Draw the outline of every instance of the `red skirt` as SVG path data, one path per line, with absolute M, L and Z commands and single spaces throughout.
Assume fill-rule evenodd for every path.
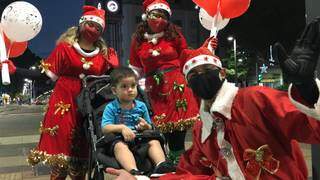
M 196 120 L 199 120 L 199 107 L 195 97 L 193 95 L 192 91 L 187 86 L 186 81 L 183 75 L 178 68 L 171 71 L 150 76 L 146 77 L 146 91 L 150 100 L 153 112 L 153 117 L 152 119 L 154 123 L 163 133 L 177 131 L 183 131 L 191 128 Z
M 88 144 L 84 133 L 83 124 L 83 120 L 77 109 L 76 98 L 80 92 L 81 88 L 81 80 L 77 78 L 67 77 L 60 77 L 57 82 L 50 98 L 48 108 L 43 121 L 41 122 L 39 130 L 41 134 L 40 140 L 37 148 L 31 150 L 28 160 L 31 165 L 34 165 L 42 161 L 51 166 L 57 166 L 67 168 L 79 169 L 79 166 L 85 166 L 88 155 Z

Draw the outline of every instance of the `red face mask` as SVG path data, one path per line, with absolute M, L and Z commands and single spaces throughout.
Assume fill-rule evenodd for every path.
M 92 25 L 91 26 L 88 24 L 84 24 L 80 30 L 80 36 L 86 40 L 91 43 L 93 43 L 97 41 L 101 35 L 101 31 L 96 26 Z
M 164 19 L 160 18 L 156 18 L 158 19 L 148 19 L 147 22 L 149 27 L 154 33 L 158 33 L 163 31 L 167 26 L 168 25 L 168 21 Z

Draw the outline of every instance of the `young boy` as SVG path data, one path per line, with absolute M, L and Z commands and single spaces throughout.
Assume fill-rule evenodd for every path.
M 108 104 L 107 105 L 104 111 L 101 125 L 103 133 L 121 133 L 124 139 L 124 141 L 119 140 L 114 142 L 111 148 L 112 148 L 114 156 L 124 169 L 134 175 L 140 175 L 144 173 L 138 169 L 132 151 L 136 131 L 140 131 L 152 129 L 150 117 L 146 105 L 142 102 L 135 99 L 137 95 L 137 77 L 131 69 L 127 67 L 119 67 L 121 68 L 114 69 L 110 75 L 111 77 L 111 86 L 112 92 L 116 95 L 116 99 Z M 148 143 L 149 147 L 148 151 L 148 155 L 156 166 L 153 174 L 161 174 L 174 171 L 175 169 L 166 159 L 160 143 L 158 140 L 150 140 Z

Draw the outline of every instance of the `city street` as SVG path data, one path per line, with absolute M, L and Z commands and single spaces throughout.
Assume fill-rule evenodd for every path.
M 43 115 L 43 106 L 21 105 L 23 106 L 13 105 L 9 105 L 5 107 L 1 106 L 0 109 L 0 180 L 38 179 L 48 179 L 49 170 L 44 166 L 38 166 L 34 168 L 28 166 L 26 159 L 26 155 L 31 148 L 35 147 L 38 141 L 39 137 L 38 126 L 39 128 L 39 123 L 42 119 Z
M 39 124 L 43 117 L 43 112 L 44 106 L 28 105 L 24 105 L 20 106 L 16 105 L 8 105 L 7 107 L 0 106 L 0 180 L 45 180 L 49 179 L 49 170 L 46 166 L 42 165 L 38 165 L 33 168 L 28 165 L 26 159 L 27 154 L 30 149 L 36 147 L 39 137 L 39 131 L 38 133 Z M 191 144 L 191 137 L 189 132 L 187 136 L 187 141 L 189 141 L 185 144 L 189 147 Z M 106 176 L 106 179 L 113 179 L 109 176 Z

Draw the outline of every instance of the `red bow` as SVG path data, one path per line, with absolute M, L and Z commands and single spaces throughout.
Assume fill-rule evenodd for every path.
M 244 153 L 244 161 L 248 161 L 245 170 L 247 173 L 251 175 L 257 179 L 259 179 L 262 170 L 264 170 L 271 174 L 272 174 L 276 173 L 279 168 L 280 162 L 274 158 L 272 153 L 271 150 L 268 145 L 263 145 L 256 150 L 250 149 L 246 149 Z

